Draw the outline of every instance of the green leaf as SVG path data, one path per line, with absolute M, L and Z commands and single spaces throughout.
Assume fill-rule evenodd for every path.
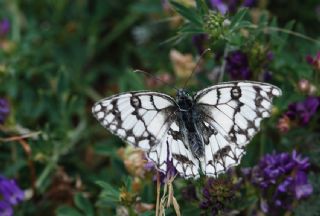
M 86 216 L 93 216 L 94 214 L 94 210 L 92 205 L 88 199 L 84 197 L 81 193 L 77 193 L 74 198 L 74 201 L 77 207 L 84 212 Z
M 109 184 L 105 182 L 101 181 L 97 181 L 96 184 L 98 184 L 103 190 L 100 195 L 102 199 L 103 198 L 107 200 L 105 201 L 110 201 L 115 202 L 119 201 L 119 196 L 120 194 L 118 190 L 114 188 Z
M 79 211 L 71 207 L 67 206 L 62 206 L 58 208 L 56 214 L 58 216 L 85 216 L 79 212 Z
M 205 1 L 203 0 L 196 0 L 197 9 L 202 17 L 204 17 L 207 13 L 208 15 L 209 9 Z
M 249 21 L 244 21 L 246 20 L 242 21 L 241 21 L 237 23 L 236 27 L 233 28 L 233 30 L 237 30 L 243 28 L 251 27 L 253 24 Z
M 295 22 L 296 21 L 292 20 L 286 24 L 284 28 L 284 29 L 292 31 L 291 30 L 293 29 Z M 287 33 L 286 36 L 287 34 L 286 39 L 287 39 L 289 35 Z
M 270 18 L 269 13 L 265 11 L 262 11 L 262 12 L 259 18 L 258 25 L 260 28 L 263 28 L 267 26 L 268 25 L 268 21 Z
M 182 26 L 179 30 L 179 32 L 184 33 L 197 34 L 204 33 L 204 30 L 201 28 L 196 27 L 193 25 L 186 25 Z
M 200 20 L 198 15 L 195 11 L 194 9 L 190 8 L 187 7 L 182 4 L 179 3 L 175 1 L 170 1 L 170 2 L 177 12 L 181 15 L 186 19 L 193 23 L 194 24 L 201 26 L 202 26 L 201 20 Z
M 230 27 L 231 29 L 236 28 L 243 19 L 248 13 L 248 9 L 246 8 L 242 8 L 232 17 Z
M 116 147 L 112 145 L 115 141 L 116 143 L 116 139 L 112 138 L 109 139 L 105 141 L 96 143 L 94 146 L 94 152 L 97 154 L 107 156 L 114 158 L 118 158 L 118 157 L 117 153 L 116 155 L 117 149 Z

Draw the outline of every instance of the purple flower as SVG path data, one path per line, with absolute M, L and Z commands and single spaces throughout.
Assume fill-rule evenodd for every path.
M 160 180 L 162 183 L 166 183 L 167 182 L 173 177 L 177 174 L 177 171 L 174 165 L 173 164 L 172 160 L 168 160 L 167 163 L 167 168 L 166 173 L 160 173 Z
M 0 21 L 0 37 L 2 37 L 6 36 L 10 29 L 10 23 L 8 19 L 4 19 Z
M 305 125 L 309 123 L 309 122 L 312 118 L 319 108 L 320 104 L 320 97 L 310 96 L 309 97 L 304 100 L 305 101 L 297 102 L 293 103 L 288 106 L 288 110 L 285 115 L 289 117 L 292 120 L 298 120 L 301 125 Z
M 242 6 L 245 7 L 254 7 L 256 3 L 256 0 L 242 0 L 244 1 L 238 0 L 210 0 L 211 7 L 214 9 L 217 9 L 221 14 L 225 14 L 229 12 L 232 13 L 236 12 L 237 8 Z
M 227 73 L 229 73 L 232 79 L 236 80 L 241 79 L 250 79 L 251 75 L 251 71 L 249 67 L 249 63 L 247 55 L 243 52 L 239 50 L 231 52 L 230 52 L 228 56 L 226 58 L 226 69 Z
M 204 187 L 202 192 L 203 198 L 201 202 L 200 203 L 200 208 L 204 210 L 210 210 L 212 215 L 216 215 L 219 213 L 226 212 L 227 210 L 228 203 L 236 196 L 237 185 L 233 183 L 231 179 L 231 175 L 226 176 L 228 177 L 221 177 L 217 179 L 213 178 L 209 178 L 206 183 Z
M 210 2 L 212 7 L 217 9 L 221 14 L 226 14 L 228 11 L 228 5 L 221 0 L 211 0 Z
M 312 185 L 308 183 L 307 175 L 302 171 L 298 171 L 296 175 L 296 185 L 294 189 L 294 193 L 296 198 L 299 200 L 303 198 L 305 198 L 311 195 L 313 191 Z
M 0 176 L 0 211 L 1 215 L 6 215 L 10 216 L 13 215 L 13 211 L 12 206 L 14 206 L 18 204 L 23 201 L 24 197 L 24 192 L 20 189 L 15 180 L 11 179 L 8 179 L 2 176 Z
M 0 193 L 3 198 L 3 200 L 7 201 L 8 203 L 12 205 L 16 205 L 22 201 L 23 201 L 24 197 L 24 193 L 18 186 L 15 180 L 12 179 L 8 179 L 2 176 L 0 176 Z
M 271 80 L 272 78 L 272 72 L 269 70 L 265 70 L 262 75 L 262 78 L 264 82 L 267 82 Z
M 307 197 L 311 195 L 313 191 L 312 185 L 308 182 L 307 173 L 309 166 L 309 162 L 308 158 L 304 158 L 295 151 L 291 153 L 270 154 L 264 156 L 257 165 L 248 172 L 248 169 L 244 174 L 249 177 L 250 181 L 261 190 L 263 199 L 261 208 L 264 212 L 269 211 L 275 212 L 280 209 L 284 209 L 291 210 L 293 206 L 294 200 L 299 200 Z
M 162 183 L 166 183 L 173 177 L 177 174 L 177 171 L 174 165 L 173 164 L 172 160 L 168 160 L 166 164 L 167 164 L 167 168 L 165 173 L 161 172 L 159 172 L 160 178 L 160 182 Z M 155 162 L 149 161 L 145 164 L 144 168 L 148 171 L 156 170 L 154 163 Z M 157 175 L 154 175 L 153 178 L 154 181 L 157 181 Z
M 244 0 L 242 4 L 244 7 L 254 7 L 256 4 L 256 0 Z
M 8 115 L 10 111 L 9 104 L 7 100 L 2 98 L 0 98 L 0 124 L 3 124 Z
M 3 216 L 12 216 L 13 214 L 13 209 L 11 205 L 5 201 L 1 200 L 0 201 L 0 215 Z

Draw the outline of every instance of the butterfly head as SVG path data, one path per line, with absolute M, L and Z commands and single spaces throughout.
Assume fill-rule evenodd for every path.
M 180 109 L 185 110 L 189 110 L 192 106 L 192 98 L 188 92 L 187 93 L 186 89 L 178 89 L 176 96 L 176 100 L 180 108 Z

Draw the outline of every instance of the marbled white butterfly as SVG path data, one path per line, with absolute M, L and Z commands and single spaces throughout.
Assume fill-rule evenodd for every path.
M 219 173 L 223 173 L 230 167 L 238 164 L 245 152 L 245 146 L 259 130 L 261 119 L 270 116 L 273 96 L 281 96 L 281 91 L 278 87 L 265 83 L 246 81 L 236 81 L 223 83 L 203 89 L 191 97 L 185 89 L 179 89 L 175 99 L 165 94 L 147 91 L 137 91 L 118 94 L 97 102 L 92 109 L 93 114 L 103 126 L 126 142 L 143 149 L 149 159 L 153 161 L 158 170 L 165 173 L 167 169 L 167 162 L 172 161 L 180 175 L 186 178 L 198 178 L 201 172 L 206 175 L 216 177 Z

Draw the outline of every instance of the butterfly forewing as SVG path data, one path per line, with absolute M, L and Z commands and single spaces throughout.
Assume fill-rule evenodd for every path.
M 263 118 L 270 116 L 272 104 L 271 104 L 273 97 L 281 95 L 281 90 L 274 86 L 266 83 L 252 82 L 229 82 L 207 88 L 197 93 L 194 97 L 196 103 L 197 109 L 200 114 L 203 125 L 203 138 L 205 145 L 205 156 L 202 162 L 201 166 L 206 175 L 215 176 L 222 172 L 224 172 L 230 167 L 238 164 L 244 152 L 244 147 L 258 131 L 260 127 L 260 123 Z
M 176 106 L 174 101 L 171 97 L 164 94 L 153 92 L 131 92 L 113 96 L 102 100 L 98 102 L 93 106 L 92 111 L 94 115 L 102 125 L 114 134 L 115 134 L 127 142 L 137 147 L 148 150 L 157 145 L 163 140 L 163 138 L 168 130 L 171 123 L 175 118 Z

